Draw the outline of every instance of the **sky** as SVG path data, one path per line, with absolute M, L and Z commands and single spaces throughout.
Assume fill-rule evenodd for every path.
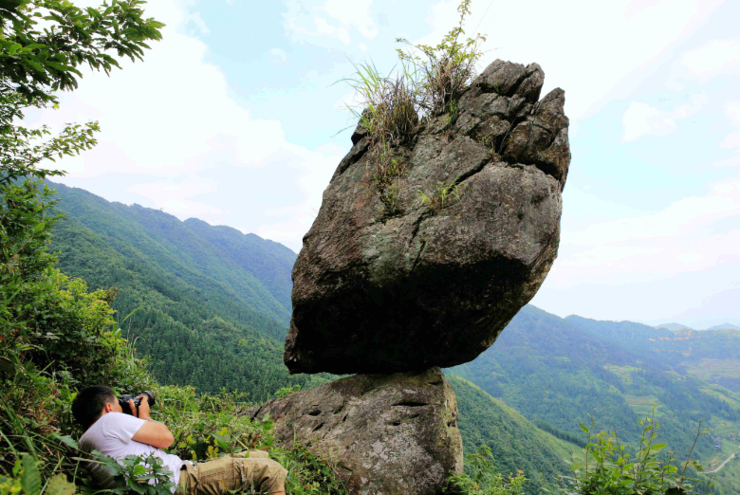
M 565 189 L 560 255 L 532 304 L 554 314 L 655 324 L 676 321 L 699 329 L 724 322 L 740 324 L 740 76 L 740 2 L 733 0 L 518 0 L 473 0 L 467 31 L 487 34 L 480 70 L 497 58 L 522 63 L 539 62 L 546 74 L 544 93 L 557 86 L 565 89 L 573 160 Z M 46 122 L 59 129 L 65 122 L 99 121 L 102 128 L 97 148 L 55 164 L 68 173 L 61 181 L 118 202 L 160 209 L 183 220 L 194 216 L 215 225 L 226 225 L 283 243 L 297 252 L 321 204 L 321 195 L 338 163 L 351 146 L 353 92 L 343 79 L 353 76 L 353 63 L 372 61 L 385 72 L 394 70 L 398 37 L 433 44 L 457 23 L 457 0 L 272 0 L 153 0 L 146 7 L 147 14 L 167 24 L 162 41 L 153 43 L 143 62 L 126 63 L 110 76 L 87 73 L 76 92 L 62 94 L 60 110 L 42 110 L 28 115 L 30 123 Z M 78 6 L 96 6 L 96 0 L 76 0 Z

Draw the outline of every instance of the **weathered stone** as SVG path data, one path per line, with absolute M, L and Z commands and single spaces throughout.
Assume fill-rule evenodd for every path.
M 293 272 L 293 317 L 286 345 L 285 361 L 291 372 L 382 373 L 451 366 L 470 361 L 491 345 L 508 322 L 535 295 L 558 253 L 561 196 L 570 160 L 563 91 L 558 88 L 537 102 L 544 79 L 542 68 L 495 61 L 459 99 L 457 116 L 441 115 L 427 120 L 404 144 L 393 147 L 394 157 L 404 171 L 395 179 L 391 209 L 375 178 L 379 152 L 361 128 L 352 137 L 354 146 L 340 164 L 324 194 L 321 210 L 307 235 Z M 450 198 L 432 208 L 420 201 L 420 192 L 436 199 L 447 186 Z
M 504 96 L 510 97 L 518 95 L 530 102 L 536 102 L 539 98 L 541 89 L 544 83 L 544 73 L 538 64 L 532 64 L 525 66 L 500 60 L 496 60 L 486 68 L 472 85 L 474 87 L 479 87 L 485 92 L 492 92 Z
M 384 494 L 433 495 L 441 493 L 449 476 L 462 471 L 463 463 L 461 436 L 456 424 L 458 415 L 456 399 L 451 387 L 438 368 L 419 373 L 386 375 L 359 375 L 338 380 L 312 390 L 298 392 L 287 397 L 273 400 L 247 412 L 253 418 L 263 418 L 268 414 L 275 422 L 275 437 L 280 444 L 290 446 L 295 439 L 312 451 L 331 458 L 336 462 L 338 473 L 352 494 Z

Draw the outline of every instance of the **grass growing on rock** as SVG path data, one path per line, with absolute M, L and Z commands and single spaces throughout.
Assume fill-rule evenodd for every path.
M 476 76 L 476 63 L 482 55 L 480 44 L 487 38 L 479 34 L 471 38 L 463 39 L 465 34 L 464 23 L 470 12 L 470 0 L 462 0 L 458 7 L 459 23 L 436 45 L 416 45 L 403 38 L 396 40 L 405 47 L 397 49 L 400 65 L 387 75 L 383 75 L 373 63 L 358 64 L 353 77 L 345 79 L 355 91 L 360 103 L 350 109 L 359 121 L 359 127 L 369 136 L 372 161 L 374 165 L 373 182 L 384 206 L 383 220 L 403 213 L 397 196 L 398 182 L 406 174 L 397 148 L 406 142 L 433 116 L 448 114 L 446 127 L 450 127 L 456 120 L 458 111 L 458 99 Z M 433 202 L 439 206 L 444 200 Z
M 449 182 L 445 181 L 440 182 L 435 185 L 435 191 L 428 194 L 421 190 L 417 191 L 417 195 L 420 205 L 428 207 L 428 211 L 437 212 L 444 208 L 454 201 L 461 203 L 466 185 L 458 183 L 458 177 Z

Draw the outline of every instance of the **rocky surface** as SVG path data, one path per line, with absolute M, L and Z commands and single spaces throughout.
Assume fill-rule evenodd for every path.
M 282 445 L 291 445 L 294 438 L 312 451 L 335 460 L 339 474 L 352 494 L 389 494 L 432 495 L 441 493 L 450 474 L 460 472 L 463 466 L 462 441 L 457 425 L 457 402 L 451 387 L 438 368 L 418 373 L 383 375 L 360 375 L 335 381 L 317 388 L 270 401 L 247 412 L 254 418 L 263 418 L 268 414 L 275 422 L 275 437 Z
M 568 120 L 563 112 L 564 92 L 557 88 L 539 100 L 545 73 L 536 63 L 527 66 L 497 61 L 486 69 L 459 100 L 457 114 L 438 115 L 423 123 L 410 139 L 392 150 L 401 170 L 390 189 L 381 190 L 377 183 L 378 149 L 361 127 L 352 135 L 353 148 L 339 165 L 324 195 L 321 210 L 307 236 L 293 271 L 293 316 L 284 359 L 291 372 L 384 373 L 452 366 L 472 360 L 491 345 L 512 317 L 535 295 L 556 257 L 560 234 L 561 196 L 569 165 Z M 434 200 L 433 206 L 420 200 L 421 192 Z M 440 189 L 448 189 L 448 201 L 442 203 Z

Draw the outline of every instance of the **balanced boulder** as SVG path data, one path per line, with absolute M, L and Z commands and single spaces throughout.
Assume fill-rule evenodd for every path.
M 268 416 L 275 421 L 275 438 L 283 446 L 292 447 L 296 441 L 316 454 L 335 461 L 336 471 L 352 494 L 388 494 L 435 495 L 443 492 L 450 475 L 462 472 L 463 464 L 462 440 L 457 425 L 458 410 L 455 396 L 449 383 L 438 368 L 418 373 L 385 375 L 360 375 L 335 381 L 317 388 L 270 401 L 249 411 L 250 417 L 263 419 Z
M 285 362 L 291 372 L 388 373 L 452 366 L 471 361 L 491 345 L 508 322 L 537 292 L 557 255 L 560 231 L 561 195 L 569 167 L 568 120 L 564 113 L 564 92 L 557 88 L 539 100 L 545 74 L 537 64 L 524 65 L 495 61 L 475 80 L 448 113 L 422 120 L 411 135 L 383 150 L 362 125 L 352 136 L 354 146 L 339 165 L 323 197 L 321 209 L 305 240 L 293 271 L 293 317 L 286 342 Z M 381 159 L 393 166 L 378 167 Z

